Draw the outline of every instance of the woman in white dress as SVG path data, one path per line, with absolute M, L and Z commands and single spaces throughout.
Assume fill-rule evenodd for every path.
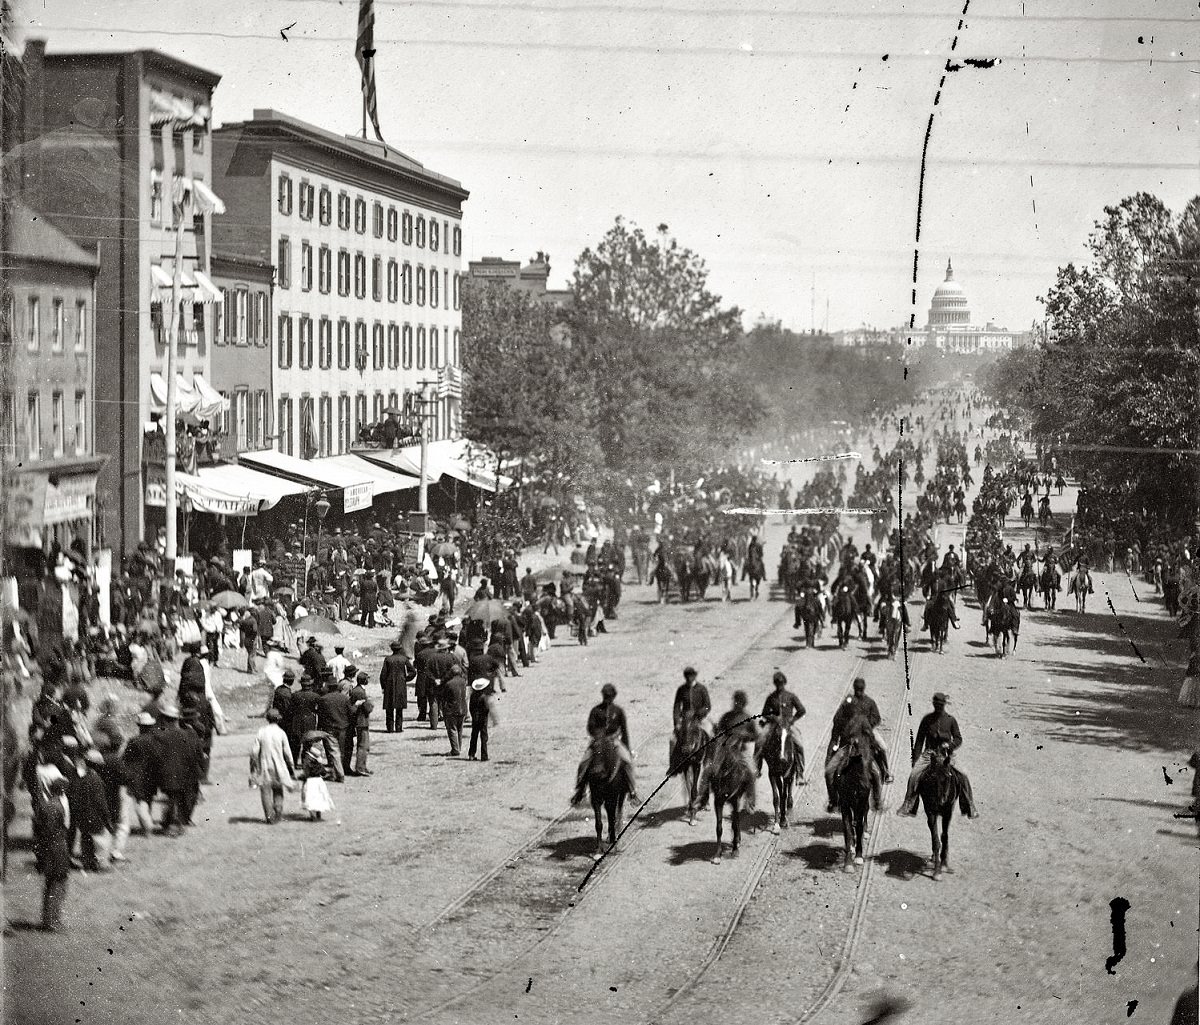
M 302 810 L 308 813 L 310 820 L 319 820 L 323 813 L 333 810 L 334 806 L 325 779 L 326 767 L 317 746 L 320 740 L 307 742 L 301 754 L 301 775 L 303 782 L 301 798 L 302 802 Z

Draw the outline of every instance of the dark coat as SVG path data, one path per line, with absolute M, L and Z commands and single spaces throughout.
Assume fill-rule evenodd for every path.
M 673 707 L 673 718 L 677 723 L 685 710 L 690 710 L 694 720 L 698 722 L 704 719 L 710 714 L 712 706 L 709 693 L 703 684 L 697 683 L 690 685 L 686 683 L 678 687 L 676 692 Z
M 373 709 L 373 704 L 369 701 L 365 687 L 357 684 L 350 689 L 347 696 L 351 709 L 351 714 L 353 718 L 353 724 L 356 729 L 368 728 L 370 713 Z M 357 708 L 353 707 L 357 704 Z
M 178 692 L 181 698 L 184 693 L 190 690 L 197 691 L 203 695 L 205 691 L 205 674 L 202 660 L 196 654 L 189 654 L 182 664 Z
M 295 697 L 290 687 L 286 684 L 281 684 L 275 688 L 272 697 L 272 707 L 279 711 L 282 717 L 280 727 L 286 732 L 290 734 L 292 730 L 293 708 Z
M 309 689 L 303 689 L 292 694 L 291 705 L 291 726 L 288 731 L 290 736 L 301 737 L 307 732 L 318 728 L 318 720 L 319 696 L 315 690 Z
M 35 832 L 38 848 L 37 852 L 46 880 L 62 880 L 69 876 L 71 864 L 68 842 L 67 813 L 58 797 L 39 803 L 34 813 L 39 826 Z
M 322 653 L 314 646 L 306 648 L 299 657 L 299 663 L 315 680 L 319 679 L 322 671 L 328 666 Z
M 201 772 L 202 742 L 194 731 L 173 726 L 168 726 L 159 730 L 156 735 L 160 751 L 161 787 L 165 793 L 185 792 L 199 783 Z
M 602 734 L 618 736 L 621 742 L 627 748 L 631 747 L 625 713 L 622 708 L 614 703 L 610 704 L 601 703 L 593 707 L 589 715 L 587 723 L 587 732 L 594 738 Z
M 360 610 L 365 613 L 377 611 L 379 586 L 373 576 L 368 573 L 362 577 L 359 587 L 360 601 Z
M 156 732 L 145 732 L 131 738 L 125 747 L 121 761 L 121 768 L 126 788 L 135 800 L 150 801 L 160 786 L 162 749 Z
M 465 717 L 468 710 L 466 679 L 461 675 L 456 675 L 447 680 L 442 688 L 440 701 L 443 717 L 448 717 L 456 715 Z
M 94 768 L 89 766 L 83 776 L 73 773 L 68 782 L 68 797 L 72 825 L 84 835 L 92 835 L 113 829 L 112 817 L 104 782 Z
M 350 702 L 348 696 L 339 690 L 333 690 L 320 695 L 317 702 L 318 728 L 335 736 L 344 733 L 350 723 Z
M 416 674 L 411 662 L 403 652 L 393 652 L 384 659 L 380 674 L 380 683 L 383 693 L 383 709 L 407 708 L 407 683 Z

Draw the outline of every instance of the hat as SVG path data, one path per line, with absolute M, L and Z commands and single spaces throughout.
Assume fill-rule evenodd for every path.
M 947 703 L 949 699 L 945 693 L 941 692 L 935 692 L 932 696 L 932 702 L 936 704 L 940 703 L 942 704 Z
M 683 676 L 686 678 L 684 679 L 694 677 L 698 675 L 697 671 L 694 667 L 688 666 L 683 671 Z
M 785 674 L 778 670 L 776 670 L 773 675 L 772 679 L 772 683 L 777 686 L 781 686 L 786 685 L 787 681 Z
M 343 678 L 354 678 L 358 672 L 357 665 L 349 664 L 343 669 Z
M 488 678 L 477 678 L 471 682 L 471 688 L 476 691 L 481 691 L 486 689 L 492 683 Z
M 314 646 L 319 645 L 319 642 L 315 636 L 310 636 L 306 641 L 307 646 Z
M 156 722 L 155 718 L 150 712 L 144 711 L 139 713 L 136 719 L 136 724 L 139 726 L 153 726 Z
M 605 683 L 601 690 L 602 697 L 615 698 L 617 695 L 617 691 L 614 685 L 610 683 Z
M 335 653 L 340 653 L 344 652 L 344 645 L 338 645 L 334 647 Z
M 860 676 L 853 679 L 853 688 L 856 692 L 859 691 L 865 690 L 866 686 L 866 682 L 864 677 Z
M 365 683 L 369 681 L 368 673 L 359 671 L 356 675 L 356 682 L 361 683 Z
M 445 620 L 444 624 L 446 628 L 452 630 L 461 627 L 462 623 L 462 618 L 456 616 L 449 619 Z
M 744 708 L 748 702 L 748 698 L 744 690 L 738 690 L 734 692 L 732 700 L 735 707 L 740 708 Z
M 282 674 L 282 679 L 286 682 L 290 683 L 295 681 L 295 674 L 293 670 L 286 668 Z
M 168 702 L 159 707 L 159 714 L 160 718 L 178 719 L 180 715 L 179 711 L 176 706 Z
M 448 650 L 451 646 L 448 637 L 441 637 L 436 640 L 435 645 L 438 650 Z
M 404 646 L 403 642 L 399 640 L 396 640 L 391 642 L 390 646 L 393 651 L 403 650 Z

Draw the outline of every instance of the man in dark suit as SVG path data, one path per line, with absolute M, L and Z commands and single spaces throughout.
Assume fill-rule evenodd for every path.
M 347 737 L 352 728 L 349 698 L 334 682 L 329 682 L 317 702 L 318 728 L 334 737 L 339 749 L 342 776 L 350 774 L 353 740 Z
M 314 680 L 320 680 L 321 671 L 325 669 L 327 664 L 322 652 L 320 643 L 316 637 L 309 637 L 307 643 L 305 651 L 300 655 L 299 660 L 300 665 L 311 674 Z
M 380 675 L 380 683 L 383 693 L 383 707 L 385 714 L 385 726 L 387 732 L 403 731 L 403 717 L 407 702 L 407 684 L 414 674 L 412 663 L 405 654 L 403 643 L 399 640 L 391 642 L 391 653 L 384 660 Z
M 355 745 L 354 776 L 373 775 L 366 766 L 369 750 L 369 718 L 373 705 L 368 698 L 366 688 L 368 677 L 365 672 L 358 672 L 347 696 L 350 704 L 350 716 Z
M 290 743 L 294 732 L 293 723 L 293 703 L 295 698 L 292 689 L 296 674 L 290 669 L 285 669 L 282 675 L 282 681 L 272 693 L 268 707 L 277 709 L 281 716 L 280 727 L 288 734 Z
M 451 650 L 450 641 L 444 638 L 437 640 L 429 665 L 437 684 L 437 695 L 450 744 L 450 756 L 459 757 L 462 741 L 462 730 L 467 711 L 467 694 L 466 667 Z
M 181 666 L 177 700 L 181 705 L 187 702 L 187 696 L 189 692 L 198 692 L 202 697 L 206 690 L 206 679 L 203 663 L 199 655 L 200 643 L 188 643 L 184 649 L 188 653 Z
M 61 912 L 66 896 L 71 865 L 68 841 L 68 811 L 64 805 L 67 782 L 65 778 L 59 777 L 49 781 L 47 797 L 36 800 L 34 811 L 37 859 L 44 877 L 42 929 L 46 931 L 58 931 L 62 929 Z
M 161 828 L 166 836 L 180 837 L 183 825 L 190 824 L 190 814 L 195 802 L 193 794 L 198 791 L 201 768 L 202 745 L 199 737 L 191 730 L 181 729 L 179 722 L 179 709 L 168 702 L 159 711 L 160 728 L 157 736 L 160 755 L 160 784 L 167 800 Z
M 436 651 L 435 643 L 431 635 L 417 638 L 414 660 L 414 666 L 416 673 L 416 693 L 418 712 L 418 719 L 425 719 L 428 714 L 430 729 L 437 729 L 439 717 L 436 691 L 437 685 L 432 664 Z
M 597 742 L 605 735 L 617 741 L 617 748 L 626 776 L 630 801 L 638 802 L 633 771 L 633 757 L 625 713 L 615 702 L 617 691 L 614 685 L 605 683 L 601 689 L 602 702 L 591 709 L 587 723 L 587 729 L 590 739 L 587 751 L 578 768 L 576 790 L 571 800 L 572 805 L 582 802 L 589 767 Z

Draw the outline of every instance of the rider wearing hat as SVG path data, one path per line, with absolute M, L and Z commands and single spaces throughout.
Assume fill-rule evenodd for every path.
M 689 666 L 683 670 L 684 682 L 678 687 L 675 695 L 672 714 L 675 731 L 678 732 L 685 714 L 689 714 L 709 739 L 713 737 L 713 727 L 710 716 L 712 706 L 709 692 L 703 684 L 697 682 L 697 670 Z
M 840 704 L 833 717 L 825 771 L 828 792 L 827 811 L 831 813 L 836 809 L 833 780 L 845 762 L 848 750 L 845 743 L 855 731 L 858 724 L 864 723 L 868 729 L 874 759 L 871 774 L 873 805 L 878 809 L 882 804 L 881 783 L 891 783 L 892 779 L 888 766 L 886 749 L 877 729 L 882 720 L 877 705 L 866 693 L 866 680 L 860 676 L 853 681 L 852 693 Z
M 774 690 L 765 700 L 760 718 L 767 719 L 780 718 L 783 727 L 794 743 L 803 762 L 803 744 L 798 721 L 806 714 L 806 710 L 796 695 L 787 689 L 787 678 L 780 670 L 776 669 L 772 679 Z M 761 745 L 756 745 L 755 754 L 756 775 L 761 775 L 762 759 Z
M 587 750 L 578 768 L 576 786 L 571 802 L 574 806 L 582 801 L 587 778 L 587 771 L 599 740 L 606 736 L 613 739 L 626 776 L 629 798 L 636 802 L 640 801 L 636 791 L 633 767 L 633 758 L 625 713 L 615 702 L 617 691 L 614 685 L 606 682 L 601 689 L 602 701 L 590 711 L 586 727 L 590 738 Z
M 918 791 L 920 780 L 930 765 L 932 752 L 943 744 L 947 744 L 952 754 L 962 745 L 962 739 L 957 720 L 944 709 L 949 698 L 942 691 L 932 695 L 933 710 L 922 718 L 913 748 L 913 769 L 908 780 L 905 798 L 897 814 L 915 816 L 918 804 Z M 960 768 L 951 765 L 958 777 L 960 806 L 964 814 L 971 818 L 978 817 L 969 780 Z

